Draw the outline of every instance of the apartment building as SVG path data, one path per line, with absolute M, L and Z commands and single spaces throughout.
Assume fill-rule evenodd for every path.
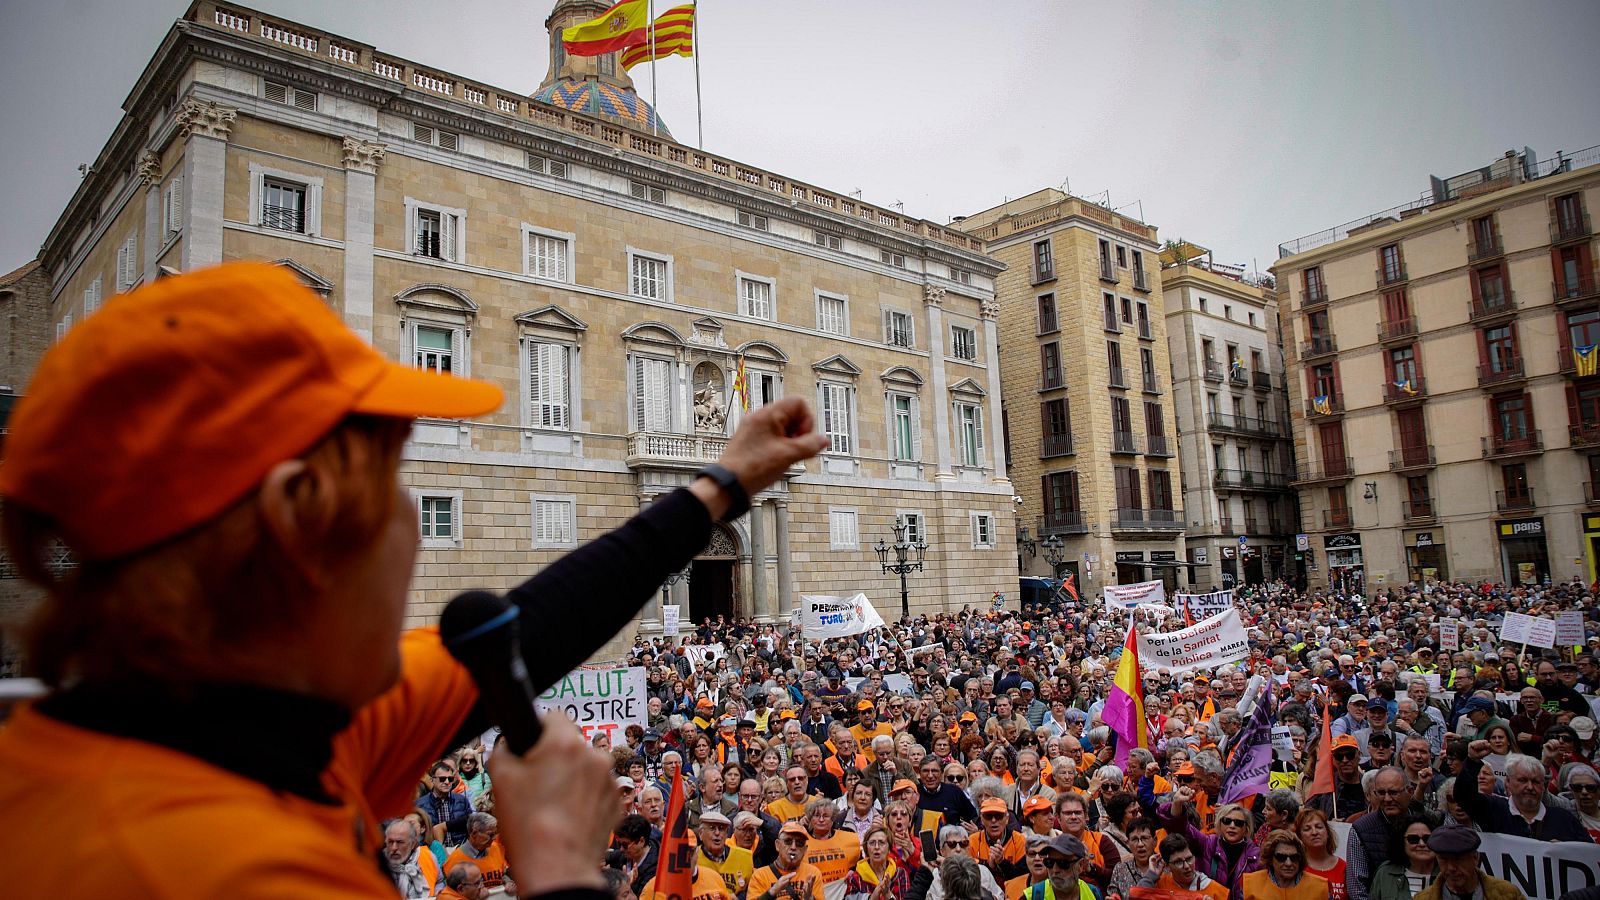
M 1600 378 L 1595 377 L 1600 320 L 1590 209 L 1600 198 L 1600 147 L 1540 160 L 1527 148 L 1451 178 L 1434 178 L 1418 200 L 1281 246 L 1275 270 L 1286 300 L 1282 319 L 1297 458 L 1303 461 L 1296 474 L 1313 583 L 1353 588 L 1427 579 L 1488 579 L 1525 584 L 1576 576 L 1594 580 L 1600 521 Z
M 1216 263 L 1206 248 L 1185 242 L 1162 250 L 1162 295 L 1172 373 L 1172 388 L 1187 526 L 1185 544 L 1199 582 L 1217 587 L 1259 583 L 1292 574 L 1292 539 L 1296 522 L 1289 482 L 1293 470 L 1276 295 L 1267 279 L 1248 278 L 1242 269 Z
M 715 532 L 707 549 L 663 593 L 695 620 L 720 613 L 782 619 L 800 595 L 866 592 L 887 614 L 899 608 L 899 578 L 883 573 L 874 546 L 902 525 L 910 542 L 926 544 L 925 570 L 910 577 L 913 611 L 956 609 L 1014 585 L 1012 491 L 1004 470 L 994 277 L 1001 271 L 975 237 L 677 142 L 612 57 L 566 57 L 559 30 L 606 9 L 594 0 L 558 0 L 548 18 L 550 67 L 538 88 L 505 89 L 392 55 L 368 44 L 242 6 L 200 0 L 178 21 L 127 98 L 126 115 L 49 237 L 42 259 L 52 285 L 51 318 L 62 334 L 113 295 L 172 271 L 250 257 L 287 265 L 380 350 L 411 364 L 500 382 L 510 400 L 482 420 L 418 422 L 402 474 L 415 496 L 423 544 L 410 611 L 415 622 L 429 622 L 456 590 L 507 587 L 584 541 L 611 528 L 718 456 L 744 412 L 732 385 L 741 365 L 748 374 L 751 409 L 793 393 L 813 401 L 830 449 L 755 499 L 750 515 Z M 659 628 L 659 604 L 648 606 L 640 625 Z
M 1009 468 L 1019 496 L 1019 567 L 1024 574 L 1072 573 L 1090 593 L 1105 585 L 1161 578 L 1173 586 L 1188 584 L 1183 542 L 1184 518 L 1176 483 L 1176 446 L 1156 228 L 1054 188 L 1046 189 L 957 220 L 954 227 L 982 241 L 990 254 L 1007 266 L 995 282 L 1001 345 L 1006 355 L 1002 376 Z

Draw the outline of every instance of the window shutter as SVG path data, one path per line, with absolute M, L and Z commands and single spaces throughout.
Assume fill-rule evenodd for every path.
M 458 149 L 458 136 L 452 132 L 437 131 L 438 141 L 438 145 L 443 149 L 454 151 Z
M 171 222 L 169 232 L 176 232 L 181 229 L 184 203 L 184 178 L 180 175 L 174 178 L 171 193 Z
M 979 466 L 983 466 L 984 461 L 981 457 L 985 447 L 984 436 L 983 418 L 981 406 L 973 405 L 972 407 L 973 412 L 974 430 L 976 441 L 976 449 L 980 457 L 977 462 Z
M 1568 384 L 1565 389 L 1569 416 L 1569 423 L 1572 425 L 1579 425 L 1583 424 L 1581 412 L 1578 403 L 1577 393 L 1574 385 Z
M 117 250 L 116 261 L 116 284 L 120 288 L 126 285 L 126 274 L 127 252 L 126 247 L 122 247 Z
M 448 214 L 440 214 L 441 229 L 440 250 L 440 258 L 449 261 L 457 261 L 457 230 L 458 224 L 456 216 Z
M 288 103 L 288 90 L 286 86 L 282 84 L 271 82 L 266 82 L 264 86 L 264 95 L 266 99 L 273 102 L 284 103 Z
M 644 424 L 645 416 L 645 383 L 644 366 L 645 360 L 636 357 L 634 361 L 634 408 L 635 430 L 640 431 L 645 430 Z
M 912 454 L 915 461 L 921 463 L 922 457 L 919 398 L 914 394 L 911 398 L 912 436 Z
M 883 339 L 885 343 L 892 343 L 893 337 L 892 312 L 888 310 L 883 310 Z
M 302 110 L 315 111 L 317 106 L 317 94 L 314 92 L 296 90 L 294 94 L 294 105 Z
M 537 539 L 542 543 L 551 542 L 550 531 L 550 504 L 535 500 L 534 505 L 535 509 L 536 531 Z
M 452 373 L 464 377 L 469 377 L 470 370 L 464 347 L 464 330 L 459 328 L 451 329 L 451 355 Z

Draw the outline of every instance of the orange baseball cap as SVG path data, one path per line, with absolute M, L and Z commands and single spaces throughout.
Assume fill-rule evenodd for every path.
M 73 551 L 83 559 L 111 559 L 151 546 L 213 518 L 249 494 L 274 466 L 309 450 L 349 415 L 458 418 L 485 414 L 500 406 L 504 394 L 496 385 L 408 367 L 389 360 L 345 326 L 323 302 L 283 267 L 238 262 L 163 279 L 108 302 L 46 353 L 12 420 L 0 477 L 0 496 L 54 518 Z
M 1023 813 L 1025 817 L 1041 811 L 1048 812 L 1052 810 L 1052 805 L 1051 801 L 1042 796 L 1036 795 L 1026 801 L 1023 807 Z
M 1185 760 L 1179 764 L 1177 768 L 1172 773 L 1174 777 L 1188 775 L 1194 775 L 1196 771 L 1192 762 Z
M 1332 742 L 1330 750 L 1336 750 L 1348 748 L 1359 749 L 1359 743 L 1355 738 L 1347 734 L 1336 737 Z
M 872 702 L 864 699 L 858 702 L 855 708 L 859 711 L 875 710 L 876 708 Z
M 916 783 L 909 779 L 901 778 L 894 782 L 889 792 L 892 795 L 900 792 L 904 790 L 915 790 L 917 786 Z
M 983 801 L 979 808 L 980 814 L 995 813 L 993 812 L 1004 813 L 1009 811 L 1006 801 L 995 797 L 992 797 Z

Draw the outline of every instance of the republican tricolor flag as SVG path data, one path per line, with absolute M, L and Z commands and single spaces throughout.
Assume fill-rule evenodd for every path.
M 1129 752 L 1136 747 L 1148 749 L 1150 745 L 1140 678 L 1136 629 L 1130 616 L 1130 624 L 1116 674 L 1101 714 L 1102 721 L 1117 734 L 1115 764 L 1126 770 Z

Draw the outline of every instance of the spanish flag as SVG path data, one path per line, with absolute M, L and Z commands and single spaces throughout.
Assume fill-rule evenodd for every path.
M 1575 367 L 1575 376 L 1580 377 L 1595 377 L 1600 366 L 1600 345 L 1592 345 L 1573 347 Z
M 563 29 L 562 40 L 567 53 L 574 56 L 598 56 L 646 43 L 649 24 L 649 0 L 621 0 L 591 21 Z
M 654 50 L 648 35 L 636 46 L 621 55 L 620 62 L 625 71 L 638 64 L 673 55 L 692 57 L 694 48 L 695 4 L 687 4 L 669 9 L 653 22 Z

